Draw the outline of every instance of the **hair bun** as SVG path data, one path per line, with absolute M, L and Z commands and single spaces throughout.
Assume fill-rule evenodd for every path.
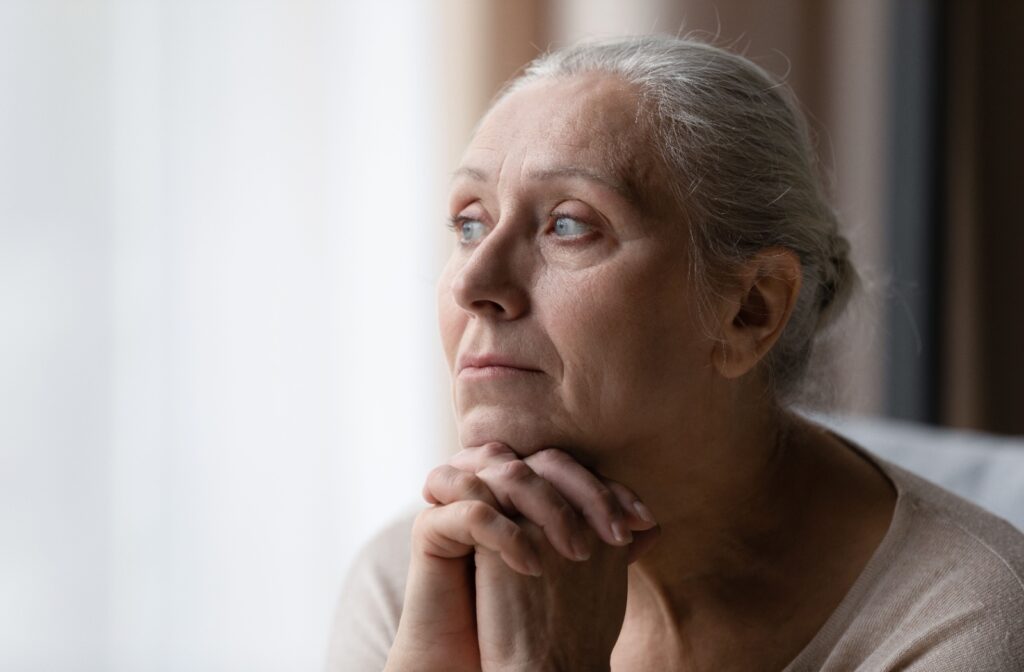
M 832 249 L 826 265 L 822 270 L 818 304 L 819 312 L 818 329 L 827 326 L 841 312 L 848 300 L 857 281 L 857 273 L 850 258 L 851 247 L 847 238 L 837 231 L 832 238 Z

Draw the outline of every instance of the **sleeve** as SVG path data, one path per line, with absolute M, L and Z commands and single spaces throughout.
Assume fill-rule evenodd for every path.
M 396 633 L 401 611 L 410 554 L 410 537 L 413 517 L 407 517 L 391 525 L 370 541 L 356 557 L 343 586 L 332 626 L 328 651 L 327 672 L 380 672 L 384 667 Z

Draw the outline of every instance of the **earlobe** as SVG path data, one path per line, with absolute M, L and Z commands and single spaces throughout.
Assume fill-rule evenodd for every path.
M 795 305 L 801 283 L 801 268 L 797 255 L 788 249 L 770 248 L 751 257 L 741 270 L 733 291 L 724 296 L 723 311 L 720 327 L 721 338 L 713 353 L 713 363 L 723 377 L 731 379 L 739 378 L 753 369 L 775 344 L 785 327 Z

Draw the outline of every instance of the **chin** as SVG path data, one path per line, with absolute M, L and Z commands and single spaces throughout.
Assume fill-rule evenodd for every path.
M 552 426 L 549 419 L 536 417 L 530 414 L 503 408 L 474 408 L 461 416 L 458 422 L 460 444 L 465 448 L 481 446 L 494 441 L 505 444 L 517 454 L 524 457 L 547 447 L 564 447 L 567 443 L 567 437 Z

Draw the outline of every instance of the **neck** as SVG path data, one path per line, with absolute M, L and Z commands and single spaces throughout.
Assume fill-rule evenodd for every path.
M 685 603 L 697 599 L 698 594 L 725 583 L 743 582 L 766 567 L 766 559 L 785 551 L 779 547 L 793 536 L 789 526 L 794 498 L 786 495 L 797 489 L 800 470 L 792 467 L 799 459 L 793 454 L 789 435 L 797 420 L 784 412 L 763 407 L 717 415 L 717 422 L 704 424 L 700 429 L 680 430 L 672 440 L 644 443 L 644 447 L 614 452 L 630 459 L 610 461 L 597 467 L 602 474 L 632 487 L 651 510 L 662 528 L 658 543 L 631 568 L 631 577 L 685 612 Z

